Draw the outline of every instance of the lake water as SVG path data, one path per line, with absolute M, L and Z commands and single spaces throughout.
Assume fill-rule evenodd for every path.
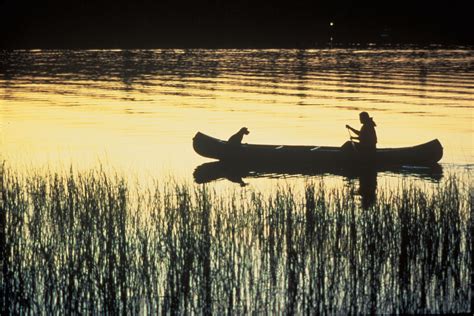
M 467 312 L 472 305 L 472 201 L 468 201 L 474 152 L 473 126 L 474 51 L 467 49 L 403 49 L 211 50 L 23 50 L 0 52 L 0 158 L 6 161 L 7 173 L 1 175 L 0 206 L 8 211 L 0 213 L 0 252 L 3 261 L 2 280 L 6 285 L 0 293 L 12 313 L 150 313 L 177 311 L 188 314 L 272 312 L 276 313 L 394 313 Z M 358 113 L 367 110 L 377 123 L 378 147 L 398 147 L 418 144 L 437 138 L 444 146 L 444 155 L 437 170 L 404 168 L 357 176 L 342 173 L 304 174 L 248 174 L 244 179 L 246 187 L 221 179 L 204 186 L 179 187 L 137 191 L 112 179 L 115 172 L 139 181 L 150 179 L 162 186 L 172 177 L 192 183 L 194 170 L 202 170 L 211 161 L 194 153 L 191 138 L 199 131 L 225 140 L 244 125 L 251 130 L 244 143 L 342 145 L 348 138 L 346 123 L 359 128 Z M 77 171 L 105 169 L 105 175 L 98 173 L 77 175 Z M 458 174 L 462 185 L 453 184 L 447 174 Z M 303 191 L 306 184 L 316 183 L 315 191 Z M 36 177 L 37 169 L 48 176 Z M 67 179 L 70 166 L 75 172 Z M 399 187 L 408 178 L 408 187 Z M 50 176 L 59 170 L 60 178 Z
M 474 161 L 473 122 L 474 52 L 470 50 L 371 49 L 289 50 L 170 50 L 36 50 L 4 51 L 0 53 L 0 96 L 1 150 L 4 157 L 17 166 L 36 166 L 90 168 L 102 164 L 132 174 L 147 174 L 156 178 L 168 173 L 183 178 L 190 178 L 195 167 L 209 160 L 199 156 L 192 150 L 191 141 L 197 130 L 225 140 L 244 125 L 252 132 L 243 141 L 251 143 L 341 145 L 349 138 L 345 123 L 359 129 L 358 112 L 367 110 L 377 123 L 378 147 L 394 147 L 416 145 L 438 137 L 444 148 L 443 166 L 468 165 Z

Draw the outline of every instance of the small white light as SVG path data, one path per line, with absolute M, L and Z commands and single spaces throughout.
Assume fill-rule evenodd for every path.
M 330 22 L 330 26 L 334 26 L 334 23 L 332 22 Z

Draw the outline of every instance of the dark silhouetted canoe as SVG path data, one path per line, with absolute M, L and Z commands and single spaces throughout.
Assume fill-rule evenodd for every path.
M 297 164 L 327 166 L 327 165 L 338 166 L 350 166 L 366 164 L 368 160 L 360 153 L 349 145 L 350 150 L 347 150 L 347 146 L 341 147 L 317 146 L 275 145 L 269 145 L 247 144 L 235 145 L 229 144 L 225 141 L 214 138 L 198 132 L 193 139 L 193 146 L 195 151 L 200 155 L 205 157 L 227 162 L 238 163 L 244 165 L 280 165 Z M 374 160 L 370 160 L 370 164 L 383 165 L 404 165 L 423 166 L 432 165 L 438 162 L 443 156 L 443 149 L 439 141 L 436 139 L 429 142 L 411 147 L 395 148 L 385 148 L 377 149 Z

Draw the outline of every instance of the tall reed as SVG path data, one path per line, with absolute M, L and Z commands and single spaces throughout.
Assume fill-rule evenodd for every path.
M 24 175 L 3 165 L 0 180 L 0 237 L 2 314 L 68 314 L 72 313 L 143 314 L 209 314 L 269 312 L 296 314 L 337 313 L 436 313 L 472 311 L 472 267 L 473 249 L 472 198 L 466 180 L 451 176 L 432 188 L 406 182 L 398 188 L 379 188 L 376 202 L 369 208 L 362 208 L 352 186 L 328 190 L 322 182 L 307 184 L 302 194 L 289 187 L 279 187 L 271 194 L 239 189 L 224 195 L 214 191 L 210 185 L 199 186 L 166 181 L 142 190 L 137 189 L 123 178 L 100 170 L 78 173 L 71 171 L 60 174 L 48 173 Z

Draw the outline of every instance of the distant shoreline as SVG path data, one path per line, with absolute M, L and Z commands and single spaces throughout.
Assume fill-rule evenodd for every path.
M 51 0 L 33 2 L 13 0 L 0 1 L 0 48 L 314 48 L 336 46 L 345 46 L 354 43 L 370 43 L 399 45 L 406 44 L 428 45 L 432 44 L 453 45 L 474 45 L 471 14 L 467 4 L 451 3 L 436 5 L 427 0 L 412 1 L 404 0 L 395 2 L 342 0 L 338 1 L 320 1 L 308 0 L 267 3 L 259 0 L 226 1 L 218 0 L 188 1 L 170 1 L 87 0 L 77 1 Z
M 131 50 L 138 49 L 148 50 L 161 49 L 207 49 L 211 50 L 228 49 L 312 49 L 318 49 L 322 50 L 327 49 L 384 49 L 407 50 L 409 49 L 430 50 L 444 49 L 451 50 L 463 49 L 468 50 L 474 50 L 474 44 L 421 44 L 417 43 L 389 44 L 367 43 L 337 43 L 331 45 L 329 44 L 325 45 L 321 44 L 311 46 L 309 45 L 282 45 L 278 46 L 258 45 L 241 45 L 237 44 L 233 45 L 173 45 L 160 44 L 152 45 L 147 44 L 139 45 L 124 45 L 120 46 L 106 45 L 102 46 L 80 45 L 40 45 L 42 44 L 27 46 L 0 46 L 0 50 L 69 50 L 86 50 L 131 49 Z
M 13 30 L 3 29 L 0 39 L 0 48 L 5 49 L 28 48 L 75 49 L 101 48 L 105 49 L 113 48 L 232 48 L 310 48 L 387 47 L 391 48 L 408 47 L 436 48 L 441 47 L 457 47 L 461 46 L 474 47 L 474 40 L 462 33 L 457 33 L 452 30 L 438 32 L 431 27 L 422 30 L 418 29 L 392 29 L 387 31 L 380 27 L 371 28 L 341 25 L 336 29 L 332 30 L 326 25 L 321 26 L 297 25 L 290 26 L 280 25 L 271 25 L 264 27 L 249 25 L 243 26 L 183 25 L 179 26 L 165 25 L 148 27 L 124 25 L 119 26 L 111 25 L 99 27 L 91 25 L 67 27 L 59 26 L 41 25 L 35 26 L 27 26 Z

